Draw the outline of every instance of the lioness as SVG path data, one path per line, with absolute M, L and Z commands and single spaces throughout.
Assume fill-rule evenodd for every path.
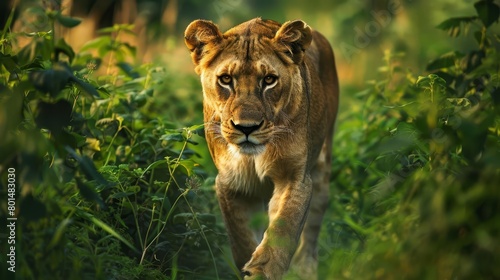
M 316 245 L 323 214 L 327 207 L 333 130 L 338 104 L 338 82 L 333 53 L 327 39 L 299 19 L 281 24 L 274 21 L 257 18 L 241 24 L 223 33 L 212 22 L 204 20 L 193 21 L 185 30 L 185 43 L 191 52 L 196 71 L 201 77 L 206 139 L 214 162 L 218 170 L 216 181 L 216 191 L 231 245 L 234 260 L 246 279 L 281 279 L 292 261 L 299 274 L 308 279 L 316 277 L 317 263 Z M 249 220 L 253 211 L 268 210 L 269 224 L 259 244 L 258 237 L 250 230 Z

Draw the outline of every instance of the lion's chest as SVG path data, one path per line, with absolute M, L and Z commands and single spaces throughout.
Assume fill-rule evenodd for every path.
M 267 176 L 270 166 L 263 155 L 251 156 L 244 155 L 237 153 L 229 153 L 226 158 L 223 165 L 219 167 L 219 181 L 229 188 L 251 195 L 267 193 L 272 190 L 273 183 Z

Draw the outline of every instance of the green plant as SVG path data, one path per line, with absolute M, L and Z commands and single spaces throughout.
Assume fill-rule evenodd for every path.
M 448 19 L 437 27 L 446 30 L 453 36 L 467 33 L 468 25 L 475 24 L 474 38 L 478 48 L 465 53 L 455 51 L 445 54 L 430 62 L 425 76 L 416 77 L 400 68 L 399 55 L 387 53 L 383 70 L 389 78 L 371 83 L 372 87 L 358 94 L 355 98 L 364 98 L 364 107 L 350 110 L 347 124 L 340 122 L 335 142 L 337 161 L 334 165 L 336 199 L 339 204 L 332 206 L 338 218 L 327 224 L 324 238 L 331 243 L 322 246 L 325 262 L 334 264 L 324 275 L 353 279 L 493 279 L 500 277 L 498 266 L 500 248 L 495 240 L 500 230 L 499 216 L 500 198 L 497 186 L 500 181 L 500 124 L 499 37 L 488 30 L 500 17 L 500 8 L 492 1 L 479 1 L 474 4 L 477 16 Z
M 206 162 L 206 147 L 197 143 L 203 142 L 203 125 L 197 125 L 180 129 L 180 123 L 173 122 L 151 109 L 158 105 L 155 100 L 163 88 L 163 81 L 168 74 L 163 67 L 151 64 L 135 66 L 126 61 L 134 58 L 134 47 L 119 41 L 119 32 L 130 32 L 130 26 L 118 25 L 99 31 L 104 35 L 86 44 L 78 53 L 53 31 L 56 24 L 72 27 L 78 24 L 80 20 L 62 16 L 60 12 L 46 7 L 44 12 L 50 21 L 49 30 L 36 31 L 29 34 L 12 34 L 6 27 L 2 33 L 0 43 L 0 136 L 2 143 L 0 150 L 0 176 L 2 184 L 7 181 L 7 168 L 15 168 L 17 184 L 16 276 L 25 279 L 163 279 L 192 276 L 199 273 L 223 277 L 232 274 L 220 245 L 226 243 L 221 225 L 216 223 L 213 209 L 217 206 L 209 196 L 214 193 L 210 186 L 214 178 L 199 165 Z M 16 36 L 28 36 L 31 40 L 28 45 L 17 51 L 15 45 Z M 2 217 L 7 217 L 6 192 L 2 191 Z M 2 256 L 2 273 L 9 273 L 6 268 Z

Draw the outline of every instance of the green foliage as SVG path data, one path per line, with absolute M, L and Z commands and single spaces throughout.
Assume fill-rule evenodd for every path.
M 103 35 L 88 43 L 77 53 L 63 39 L 55 40 L 54 30 L 15 35 L 5 29 L 1 35 L 0 62 L 0 176 L 2 187 L 1 212 L 4 221 L 8 215 L 6 194 L 7 168 L 15 168 L 16 180 L 16 215 L 17 219 L 16 244 L 16 276 L 20 279 L 163 279 L 192 276 L 199 273 L 223 277 L 233 273 L 221 245 L 227 243 L 221 225 L 215 222 L 214 210 L 216 206 L 212 191 L 213 177 L 201 166 L 208 154 L 203 143 L 203 124 L 179 129 L 182 124 L 169 120 L 151 109 L 158 105 L 155 100 L 169 100 L 163 82 L 169 74 L 164 68 L 154 64 L 131 65 L 126 60 L 135 56 L 135 48 L 116 39 L 119 32 L 131 32 L 131 25 L 117 25 L 100 31 Z M 53 27 L 56 22 L 67 27 L 77 26 L 80 20 L 63 16 L 59 12 L 47 9 L 46 13 Z M 18 51 L 12 47 L 17 36 L 32 38 L 28 45 Z M 7 275 L 6 263 L 2 255 L 2 273 Z M 3 241 L 1 252 L 7 252 L 8 245 Z
M 371 81 L 371 87 L 357 94 L 355 98 L 362 107 L 355 107 L 340 117 L 335 144 L 334 180 L 335 199 L 332 208 L 336 218 L 327 223 L 320 249 L 324 278 L 363 279 L 496 279 L 500 277 L 500 250 L 498 239 L 500 228 L 500 193 L 498 187 L 500 180 L 500 94 L 498 38 L 487 29 L 499 19 L 498 6 L 492 1 L 480 1 L 474 4 L 477 16 L 454 18 L 445 21 L 437 27 L 449 31 L 450 37 L 466 33 L 467 25 L 473 22 L 480 25 L 480 36 L 474 36 L 478 47 L 466 53 L 451 51 L 430 62 L 427 69 L 430 73 L 417 77 L 399 67 L 401 55 L 386 53 L 386 66 L 381 68 L 386 77 L 383 81 Z

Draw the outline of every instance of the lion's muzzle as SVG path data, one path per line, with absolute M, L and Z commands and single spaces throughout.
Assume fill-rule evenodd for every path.
M 263 121 L 256 125 L 255 123 L 241 123 L 239 122 L 235 123 L 232 119 L 230 122 L 234 129 L 235 129 L 241 132 L 248 138 L 251 133 L 258 130 L 262 127 L 263 123 Z
M 260 153 L 265 150 L 265 144 L 266 140 L 263 132 L 264 124 L 264 120 L 260 121 L 238 121 L 234 119 L 230 119 L 227 126 L 231 132 L 225 135 L 226 140 L 233 146 L 233 151 L 237 151 L 243 154 L 256 154 Z

